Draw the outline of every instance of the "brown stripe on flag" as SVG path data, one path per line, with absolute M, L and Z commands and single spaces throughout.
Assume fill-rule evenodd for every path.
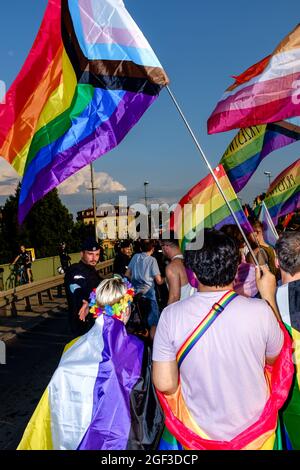
M 105 76 L 105 88 L 107 85 L 107 77 L 114 77 L 114 84 L 116 77 L 130 79 L 143 79 L 154 85 L 158 85 L 157 94 L 160 90 L 160 88 L 168 84 L 169 80 L 163 69 L 159 67 L 147 67 L 135 64 L 129 61 L 105 60 L 90 60 L 86 58 L 81 49 L 77 39 L 69 9 L 67 0 L 62 0 L 62 35 L 65 48 L 70 58 L 79 82 L 83 73 L 98 76 L 101 83 L 101 76 Z M 138 80 L 138 88 L 140 88 L 140 80 Z

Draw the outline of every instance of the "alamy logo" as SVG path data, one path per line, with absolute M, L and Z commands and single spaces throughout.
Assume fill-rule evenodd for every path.
M 5 104 L 6 87 L 6 85 L 4 81 L 0 80 L 0 104 Z
M 0 341 L 0 364 L 2 364 L 2 365 L 6 364 L 6 346 L 4 342 L 2 341 Z

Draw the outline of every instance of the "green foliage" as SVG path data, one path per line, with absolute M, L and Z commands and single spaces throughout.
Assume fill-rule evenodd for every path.
M 34 247 L 37 258 L 53 256 L 58 254 L 58 244 L 63 241 L 66 242 L 69 252 L 79 250 L 80 244 L 84 237 L 91 234 L 93 227 L 87 227 L 82 223 L 78 223 L 74 224 L 72 215 L 62 203 L 58 195 L 58 191 L 55 189 L 49 193 L 41 200 L 36 203 L 26 218 L 22 226 L 18 225 L 17 220 L 18 200 L 20 192 L 20 185 L 16 191 L 15 195 L 8 198 L 3 208 L 0 232 L 0 264 L 10 262 L 12 262 L 19 251 L 19 247 L 22 243 L 27 247 Z

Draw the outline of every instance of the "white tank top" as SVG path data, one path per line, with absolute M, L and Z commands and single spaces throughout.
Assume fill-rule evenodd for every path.
M 180 300 L 183 300 L 189 297 L 195 293 L 197 289 L 191 286 L 190 283 L 188 283 L 183 286 L 181 286 L 181 291 Z M 172 259 L 173 260 L 177 258 L 178 259 L 184 259 L 184 256 L 181 254 L 177 254 L 179 255 L 175 255 Z

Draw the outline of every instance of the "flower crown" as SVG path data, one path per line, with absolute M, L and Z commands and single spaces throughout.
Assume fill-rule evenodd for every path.
M 127 290 L 123 297 L 117 302 L 112 305 L 106 305 L 100 308 L 97 304 L 96 293 L 96 288 L 91 292 L 89 300 L 90 311 L 95 319 L 102 314 L 117 318 L 121 320 L 122 315 L 131 304 L 132 303 L 135 292 L 131 284 L 127 279 L 123 279 L 123 283 L 126 285 Z

